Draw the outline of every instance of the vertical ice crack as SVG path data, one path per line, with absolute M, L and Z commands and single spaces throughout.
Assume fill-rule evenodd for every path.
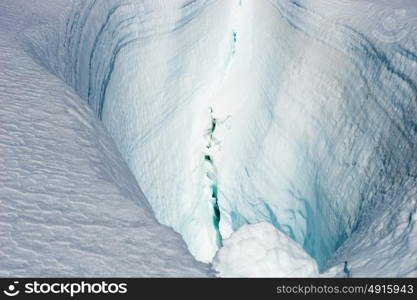
M 213 209 L 213 224 L 215 228 L 217 245 L 220 249 L 222 246 L 222 238 L 219 227 L 220 221 L 220 209 L 218 203 L 218 194 L 217 173 L 212 154 L 213 149 L 218 143 L 214 136 L 215 131 L 217 126 L 217 119 L 213 115 L 213 110 L 210 106 L 209 110 L 210 112 L 210 127 L 207 133 L 207 140 L 206 151 L 204 155 L 204 159 L 206 163 L 207 169 L 206 175 L 210 183 L 211 195 L 211 199 L 210 199 Z
M 237 34 L 234 30 L 233 35 L 233 40 L 232 51 L 232 55 L 233 57 L 236 53 L 237 36 Z

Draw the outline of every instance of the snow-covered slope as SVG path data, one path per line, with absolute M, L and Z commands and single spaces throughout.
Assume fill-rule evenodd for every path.
M 104 124 L 148 199 L 158 219 L 182 234 L 190 250 L 199 260 L 210 261 L 224 240 L 246 223 L 269 222 L 301 245 L 317 262 L 324 276 L 344 276 L 345 260 L 352 276 L 415 276 L 417 271 L 417 150 L 416 140 L 417 80 L 417 9 L 411 0 L 390 1 L 342 0 L 72 0 L 68 12 L 22 30 L 19 39 L 25 50 L 33 59 L 72 86 L 81 97 L 89 103 Z
M 206 276 L 210 274 L 208 266 L 194 260 L 179 234 L 157 222 L 147 201 L 104 127 L 84 101 L 77 96 L 71 88 L 37 64 L 25 53 L 20 41 L 22 33 L 31 27 L 55 19 L 58 12 L 64 12 L 66 1 L 31 1 L 1 0 L 0 5 L 0 276 L 96 276 L 161 276 L 165 277 Z
M 221 242 L 216 219 L 216 201 L 211 198 L 216 185 L 215 179 L 209 179 L 207 173 L 215 173 L 205 158 L 207 147 L 211 142 L 209 132 L 211 122 L 208 101 L 211 97 L 208 88 L 216 84 L 211 81 L 222 81 L 223 70 L 231 63 L 232 32 L 228 35 L 223 32 L 228 27 L 233 1 L 125 1 L 111 0 L 106 2 L 94 1 L 74 1 L 70 18 L 54 26 L 40 26 L 25 32 L 24 44 L 33 57 L 76 89 L 79 94 L 92 106 L 107 128 L 145 193 L 160 221 L 171 226 L 183 235 L 192 253 L 202 260 L 210 261 Z

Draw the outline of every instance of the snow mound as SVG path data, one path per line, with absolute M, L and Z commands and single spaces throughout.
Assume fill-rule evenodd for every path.
M 224 240 L 224 247 L 219 250 L 214 259 L 213 265 L 222 277 L 318 277 L 318 268 L 316 262 L 294 241 L 270 224 L 262 221 L 261 223 L 243 226 L 228 239 Z

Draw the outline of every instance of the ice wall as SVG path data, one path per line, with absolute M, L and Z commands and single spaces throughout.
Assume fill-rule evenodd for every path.
M 193 253 L 202 260 L 210 261 L 221 242 L 216 217 L 219 213 L 216 202 L 216 166 L 209 166 L 208 145 L 215 142 L 210 140 L 211 116 L 209 110 L 210 104 L 207 98 L 223 79 L 224 70 L 228 67 L 232 55 L 233 37 L 229 27 L 232 1 L 79 1 L 74 4 L 72 16 L 65 25 L 52 34 L 41 30 L 26 33 L 32 52 L 77 90 L 80 95 L 89 102 L 104 123 L 139 182 L 160 221 L 173 227 L 183 235 Z M 49 36 L 61 36 L 60 42 L 52 48 Z
M 417 170 L 416 149 L 416 65 L 415 9 L 409 2 L 333 1 L 246 0 L 142 1 L 75 1 L 72 14 L 62 31 L 61 42 L 54 47 L 41 45 L 45 32 L 29 33 L 27 37 L 40 57 L 49 56 L 48 65 L 75 88 L 90 104 L 103 121 L 144 191 L 160 221 L 173 227 L 182 234 L 193 254 L 201 260 L 210 261 L 223 239 L 244 224 L 267 221 L 301 244 L 322 268 L 338 247 L 355 232 L 378 219 L 377 206 L 392 212 L 406 201 L 411 201 L 411 215 L 416 203 L 406 197 L 392 197 L 392 190 L 413 194 Z M 386 236 L 391 230 L 381 222 L 381 235 Z
M 245 223 L 267 220 L 296 240 L 316 259 L 321 267 L 337 248 L 358 228 L 366 225 L 369 219 L 380 218 L 375 204 L 383 202 L 389 207 L 397 207 L 409 197 L 389 197 L 388 190 L 415 189 L 416 157 L 415 145 L 416 75 L 416 37 L 412 34 L 413 20 L 399 17 L 399 33 L 395 35 L 399 40 L 380 40 L 374 30 L 383 30 L 381 24 L 375 28 L 370 22 L 377 22 L 391 15 L 391 7 L 333 3 L 313 4 L 309 1 L 258 1 L 252 3 L 251 13 L 253 21 L 251 42 L 236 48 L 251 47 L 251 64 L 236 85 L 246 90 L 237 98 L 242 108 L 230 117 L 235 124 L 225 140 L 232 151 L 224 150 L 224 162 L 219 179 L 223 196 L 219 202 L 222 211 L 221 226 L 225 235 Z M 412 8 L 408 13 L 415 16 Z M 408 29 L 404 35 L 403 27 Z M 245 54 L 242 61 L 249 56 Z
M 189 252 L 181 236 L 169 228 L 158 223 L 147 200 L 102 123 L 98 120 L 90 107 L 68 85 L 35 62 L 27 54 L 37 45 L 25 44 L 25 52 L 20 42 L 25 41 L 21 34 L 30 28 L 40 26 L 46 34 L 65 12 L 68 0 L 43 1 L 9 0 L 0 1 L 0 277 L 203 277 L 211 275 L 210 267 L 195 260 Z M 39 33 L 39 28 L 29 30 Z M 44 48 L 52 52 L 53 48 Z

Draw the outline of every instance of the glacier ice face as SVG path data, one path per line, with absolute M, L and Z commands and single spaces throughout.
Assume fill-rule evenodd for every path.
M 169 225 L 182 234 L 193 254 L 200 260 L 210 261 L 225 238 L 245 224 L 269 222 L 301 245 L 317 262 L 322 271 L 326 265 L 337 268 L 346 259 L 360 275 L 410 275 L 416 269 L 415 260 L 415 244 L 406 240 L 415 236 L 416 186 L 416 73 L 417 63 L 415 7 L 408 1 L 343 1 L 313 0 L 147 1 L 112 0 L 102 1 L 75 1 L 69 18 L 53 32 L 42 29 L 26 32 L 24 39 L 30 53 L 52 71 L 67 81 L 93 108 L 104 123 L 150 202 L 159 221 Z M 385 254 L 382 265 L 373 269 L 366 268 L 376 260 L 369 255 L 378 249 Z M 386 267 L 388 260 L 402 266 L 398 271 Z
M 0 277 L 203 277 L 211 275 L 210 266 L 198 262 L 192 257 L 180 235 L 171 229 L 158 223 L 153 214 L 149 204 L 105 128 L 85 102 L 65 83 L 34 62 L 24 51 L 19 41 L 22 33 L 34 26 L 41 26 L 46 29 L 64 11 L 68 1 L 39 1 L 5 0 L 0 3 Z
M 224 245 L 216 254 L 213 261 L 213 266 L 221 277 L 316 277 L 319 275 L 317 265 L 314 259 L 307 254 L 302 247 L 269 223 L 261 222 L 261 223 L 242 226 L 227 239 L 224 240 Z
M 209 101 L 204 99 L 210 95 L 208 91 L 218 85 L 222 78 L 216 78 L 230 63 L 232 36 L 220 34 L 228 25 L 231 2 L 215 1 L 112 1 L 103 2 L 93 1 L 75 1 L 72 16 L 63 28 L 51 33 L 43 29 L 34 30 L 25 33 L 25 42 L 34 57 L 73 86 L 81 96 L 89 102 L 104 123 L 144 191 L 160 221 L 172 226 L 184 236 L 193 254 L 205 261 L 210 261 L 221 242 L 215 224 L 216 201 L 213 196 L 216 186 L 216 179 L 209 179 L 210 168 L 205 157 L 208 152 L 210 122 Z M 219 19 L 211 18 L 215 14 Z M 61 41 L 55 38 L 61 35 Z

